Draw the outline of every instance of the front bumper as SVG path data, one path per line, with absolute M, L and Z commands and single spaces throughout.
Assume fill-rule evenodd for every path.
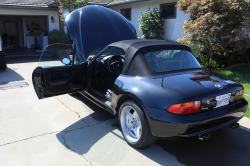
M 160 137 L 175 137 L 173 136 L 189 137 L 198 136 L 202 134 L 208 133 L 215 130 L 229 125 L 233 123 L 237 122 L 243 117 L 248 105 L 247 100 L 243 99 L 230 105 L 215 109 L 210 111 L 187 115 L 178 115 L 172 114 L 166 111 L 166 110 L 148 107 L 145 107 L 150 126 L 151 131 L 153 136 Z

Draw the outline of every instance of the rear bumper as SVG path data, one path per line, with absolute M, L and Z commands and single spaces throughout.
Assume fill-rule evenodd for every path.
M 177 136 L 184 137 L 192 137 L 207 133 L 229 125 L 233 123 L 237 122 L 243 117 L 248 105 L 247 101 L 244 98 L 236 103 L 220 108 L 205 112 L 201 112 L 196 114 L 188 115 L 176 115 L 169 113 L 165 110 L 161 109 L 146 107 L 145 108 L 147 111 L 147 115 L 149 122 L 152 134 L 157 137 L 173 137 Z

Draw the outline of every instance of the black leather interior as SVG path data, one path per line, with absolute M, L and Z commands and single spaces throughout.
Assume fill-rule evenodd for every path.
M 43 77 L 44 86 L 48 93 L 53 95 L 67 93 L 75 91 L 79 91 L 84 89 L 86 83 L 87 73 L 87 63 L 83 63 L 83 64 L 74 65 L 70 66 L 63 66 L 53 67 L 43 68 L 43 74 L 42 79 Z

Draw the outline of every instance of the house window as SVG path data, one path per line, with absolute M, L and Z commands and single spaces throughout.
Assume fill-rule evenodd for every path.
M 176 3 L 169 3 L 165 4 L 161 4 L 160 6 L 160 9 L 164 15 L 165 17 L 165 19 L 171 19 L 176 18 L 176 6 L 175 8 Z
M 131 8 L 127 8 L 125 9 L 121 9 L 121 13 L 126 19 L 131 20 Z

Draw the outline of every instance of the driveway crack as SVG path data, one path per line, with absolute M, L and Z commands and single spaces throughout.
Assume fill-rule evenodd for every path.
M 73 152 L 81 156 L 90 163 L 91 166 L 93 166 L 92 162 L 90 162 L 92 161 L 88 159 L 83 155 L 81 155 L 77 153 L 68 145 L 65 137 L 67 133 L 75 130 L 80 130 L 84 128 L 95 126 L 102 124 L 102 123 L 107 121 L 111 119 L 107 119 L 107 120 L 102 121 L 98 123 L 92 125 L 86 126 L 76 129 L 66 131 L 62 131 L 64 132 L 64 135 L 62 137 L 65 147 L 72 152 Z
M 69 151 L 74 152 L 74 150 L 70 148 L 70 147 L 66 142 L 66 138 L 65 137 L 67 133 L 67 132 L 71 132 L 70 131 L 66 131 L 62 138 L 63 138 L 65 146 Z M 82 155 L 83 158 L 90 163 L 91 166 L 93 166 L 91 161 L 88 159 L 83 155 Z M 81 156 L 80 154 L 77 155 Z M 83 128 L 84 128 L 84 127 L 83 126 Z M 76 152 L 76 154 L 77 154 L 77 153 Z
M 88 125 L 89 126 L 87 127 L 92 126 L 90 125 L 85 121 L 83 120 L 85 119 L 82 119 L 79 113 L 80 112 L 75 111 L 71 109 L 63 102 L 57 97 L 54 98 L 57 98 L 58 101 L 62 103 L 60 104 L 62 104 L 72 112 L 73 112 L 78 115 L 79 119 Z

